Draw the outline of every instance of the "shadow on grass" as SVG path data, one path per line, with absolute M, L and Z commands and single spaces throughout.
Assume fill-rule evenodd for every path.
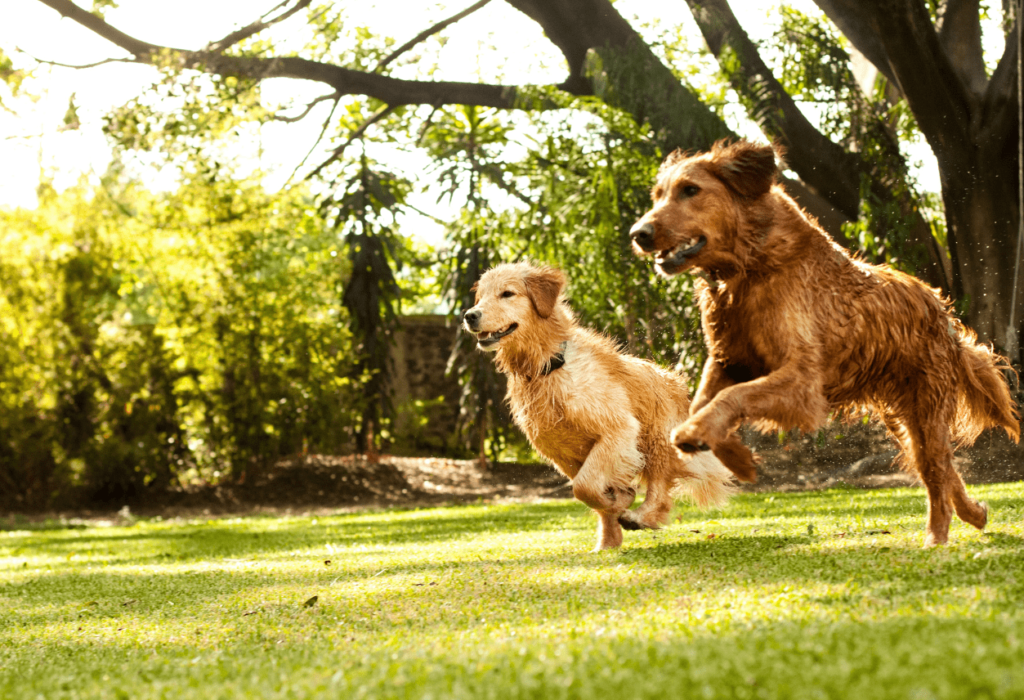
M 288 684 L 300 678 L 311 687 L 330 687 L 330 697 L 450 697 L 455 687 L 463 697 L 595 698 L 736 697 L 1011 698 L 1024 694 L 1024 673 L 1017 646 L 1004 640 L 1021 632 L 1020 615 L 970 617 L 917 609 L 872 618 L 855 609 L 838 617 L 825 610 L 796 619 L 768 619 L 706 627 L 692 622 L 684 608 L 662 612 L 665 623 L 657 636 L 639 634 L 625 625 L 620 632 L 612 615 L 578 635 L 559 632 L 558 622 L 566 618 L 578 626 L 581 615 L 617 604 L 599 599 L 593 585 L 567 587 L 565 596 L 583 603 L 549 619 L 542 630 L 512 637 L 490 632 L 486 643 L 456 646 L 423 644 L 435 632 L 409 622 L 418 635 L 402 635 L 403 622 L 372 627 L 315 622 L 320 615 L 327 620 L 342 607 L 347 619 L 382 612 L 367 602 L 362 608 L 322 605 L 304 614 L 253 616 L 213 650 L 199 650 L 181 634 L 158 643 L 159 653 L 117 665 L 124 683 L 137 677 L 147 684 L 157 678 L 164 693 L 176 683 L 194 692 L 196 680 L 211 690 L 229 682 L 234 694 L 259 695 L 267 682 Z M 47 675 L 86 675 L 128 655 L 136 642 L 111 635 L 103 657 L 94 635 L 72 633 L 52 642 L 45 675 L 31 664 L 17 664 L 8 678 L 44 691 Z M 494 610 L 509 610 L 512 624 L 523 624 L 518 614 L 524 600 L 496 587 L 483 611 L 491 630 L 503 630 Z M 437 634 L 450 635 L 485 624 L 477 617 L 447 619 Z M 381 631 L 387 654 L 363 643 Z M 278 645 L 284 637 L 293 651 L 290 658 Z M 396 671 L 396 653 L 401 655 L 400 672 Z
M 21 600 L 18 618 L 29 624 L 42 623 L 47 613 L 30 611 L 31 605 L 51 603 L 67 606 L 71 614 L 81 614 L 75 607 L 100 598 L 110 615 L 161 611 L 169 599 L 193 599 L 197 591 L 213 599 L 247 591 L 295 585 L 311 590 L 345 586 L 377 576 L 439 577 L 456 568 L 468 579 L 486 581 L 498 571 L 509 571 L 509 556 L 484 548 L 474 561 L 447 558 L 435 548 L 419 551 L 412 547 L 394 563 L 382 564 L 395 547 L 417 543 L 469 542 L 482 536 L 553 531 L 561 524 L 574 532 L 591 532 L 595 522 L 585 507 L 572 501 L 531 505 L 467 506 L 445 509 L 378 512 L 321 517 L 283 520 L 262 516 L 184 525 L 143 525 L 137 530 L 115 530 L 93 534 L 41 532 L 0 539 L 9 561 L 20 554 L 45 554 L 58 560 L 53 567 L 26 569 L 27 580 L 0 586 L 0 596 Z M 925 550 L 901 540 L 895 547 L 881 537 L 850 536 L 839 550 L 821 549 L 813 546 L 834 537 L 764 535 L 693 537 L 679 527 L 658 533 L 627 533 L 626 547 L 616 552 L 588 554 L 581 550 L 512 557 L 518 570 L 547 569 L 573 571 L 636 563 L 687 582 L 695 588 L 731 588 L 740 579 L 748 586 L 819 583 L 841 584 L 856 580 L 864 589 L 895 583 L 905 592 L 921 592 L 977 583 L 984 574 L 986 585 L 1020 592 L 1013 575 L 1024 552 L 1024 538 L 996 532 L 984 534 L 982 554 L 975 542 L 968 553 L 951 549 Z M 718 517 L 742 517 L 742 511 L 769 511 L 773 505 L 836 500 L 831 494 L 742 498 L 736 515 L 725 513 Z M 590 598 L 607 599 L 606 583 L 574 583 L 565 590 L 585 606 Z M 864 499 L 892 502 L 888 508 L 877 506 L 882 514 L 894 518 L 906 516 L 905 501 L 919 493 L 896 493 L 885 499 L 876 492 Z M 527 596 L 562 595 L 561 587 L 526 579 L 515 582 L 518 591 Z M 72 560 L 75 553 L 97 555 L 105 563 L 143 565 L 135 572 L 98 570 L 95 562 Z M 332 569 L 324 564 L 322 548 L 329 544 L 341 548 Z M 198 562 L 214 565 L 214 570 L 173 571 L 173 566 Z M 138 600 L 131 612 L 116 608 L 127 599 Z M 1020 508 L 1019 498 L 989 499 Z M 266 570 L 266 566 L 284 561 L 299 566 Z M 503 590 L 494 586 L 487 595 L 503 601 Z M 156 572 L 149 566 L 171 564 L 167 572 Z M 706 519 L 709 515 L 691 511 L 685 517 Z M 864 513 L 855 503 L 849 512 Z
M 226 619 L 240 617 L 251 602 L 230 602 L 235 595 L 296 608 L 306 596 L 317 593 L 344 605 L 346 614 L 374 618 L 393 602 L 421 601 L 426 610 L 442 601 L 485 607 L 488 620 L 514 619 L 523 601 L 558 601 L 559 609 L 546 615 L 551 623 L 582 611 L 610 611 L 634 603 L 646 588 L 656 592 L 668 585 L 682 587 L 680 595 L 704 591 L 717 594 L 738 587 L 775 590 L 782 586 L 813 588 L 820 584 L 844 587 L 838 598 L 804 595 L 807 601 L 822 604 L 845 603 L 851 584 L 856 595 L 910 596 L 982 583 L 1018 600 L 1024 589 L 1016 580 L 1024 539 L 996 533 L 985 538 L 983 559 L 947 550 L 889 546 L 865 540 L 833 552 L 810 548 L 819 538 L 763 535 L 669 542 L 602 553 L 562 552 L 533 556 L 515 556 L 511 568 L 508 556 L 490 551 L 471 560 L 446 559 L 435 551 L 384 563 L 369 551 L 361 562 L 347 562 L 344 569 L 325 567 L 320 556 L 308 555 L 306 563 L 284 569 L 267 569 L 268 560 L 229 560 L 229 566 L 214 570 L 111 572 L 101 570 L 33 572 L 33 579 L 0 587 L 0 595 L 16 602 L 11 614 L 20 626 L 52 624 L 55 606 L 62 609 L 63 619 L 137 617 L 171 620 L 183 615 L 182 604 L 215 606 Z M 615 567 L 643 563 L 650 573 L 623 581 Z M 580 570 L 606 570 L 611 581 L 592 576 L 579 577 Z M 469 629 L 473 620 L 446 622 L 453 631 Z M 548 571 L 539 579 L 516 572 Z M 377 578 L 372 595 L 361 584 Z M 281 592 L 294 586 L 304 593 Z M 571 583 L 551 582 L 562 577 Z M 281 595 L 296 597 L 282 602 Z

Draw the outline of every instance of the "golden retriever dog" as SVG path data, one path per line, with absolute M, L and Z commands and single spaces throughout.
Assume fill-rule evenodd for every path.
M 708 152 L 692 155 L 674 152 L 662 164 L 652 191 L 653 206 L 630 231 L 637 253 L 654 256 L 656 268 L 664 277 L 695 269 L 701 277 L 696 284 L 709 356 L 688 417 L 672 432 L 673 443 L 686 453 L 715 448 L 747 420 L 763 430 L 798 428 L 810 432 L 825 423 L 830 413 L 851 416 L 867 408 L 880 418 L 901 449 L 902 466 L 917 473 L 928 493 L 926 545 L 946 543 L 952 514 L 981 530 L 986 525 L 989 509 L 971 498 L 952 463 L 954 445 L 969 444 L 987 427 L 1002 427 L 1011 438 L 1019 440 L 1019 417 L 1002 372 L 1009 367 L 1005 360 L 977 342 L 975 334 L 952 315 L 949 304 L 933 289 L 907 274 L 854 259 L 801 210 L 776 181 L 780 168 L 774 147 L 741 141 L 730 144 L 719 142 Z
M 476 304 L 463 314 L 464 327 L 476 337 L 479 349 L 494 352 L 497 368 L 508 377 L 508 397 L 513 417 L 538 452 L 572 481 L 573 496 L 599 513 L 597 550 L 621 546 L 623 529 L 659 528 L 668 520 L 674 495 L 689 495 L 698 506 L 723 505 L 733 489 L 732 475 L 713 453 L 682 455 L 669 442 L 670 429 L 688 415 L 688 391 L 682 377 L 648 362 L 619 352 L 611 340 L 579 325 L 561 295 L 567 280 L 559 269 L 520 263 L 499 265 L 483 274 L 476 287 Z M 728 456 L 730 448 L 746 456 L 750 452 L 737 440 L 725 443 L 719 453 Z M 630 510 L 639 484 L 646 485 L 646 500 L 634 511 Z

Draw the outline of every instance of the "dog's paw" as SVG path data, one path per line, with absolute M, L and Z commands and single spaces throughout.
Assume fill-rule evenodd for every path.
M 634 511 L 627 510 L 618 516 L 618 521 L 622 528 L 632 531 L 646 529 L 657 529 L 657 527 L 646 522 Z
M 633 531 L 644 529 L 644 526 L 640 523 L 626 517 L 624 512 L 623 514 L 619 516 L 618 520 L 623 529 Z
M 671 441 L 681 452 L 690 454 L 711 449 L 703 436 L 703 432 L 698 424 L 691 419 L 678 426 L 671 434 Z

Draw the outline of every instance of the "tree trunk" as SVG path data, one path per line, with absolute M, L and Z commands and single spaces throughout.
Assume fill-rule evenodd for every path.
M 993 73 L 986 79 L 982 57 L 978 0 L 945 0 L 937 24 L 922 0 L 815 0 L 854 45 L 899 88 L 938 161 L 954 279 L 951 283 L 959 310 L 981 339 L 1012 355 L 1011 361 L 1020 362 L 1018 338 L 1024 314 L 1017 311 L 1013 331 L 1009 327 L 1013 296 L 1019 220 L 1018 109 L 1017 81 L 1019 30 L 1017 20 L 1007 35 L 1006 48 Z M 1023 290 L 1016 289 L 1018 309 Z
M 1002 350 L 1010 349 L 1013 343 L 1008 332 L 1010 305 L 1014 291 L 1014 272 L 1018 231 L 1018 203 L 1016 159 L 1008 157 L 1016 150 L 1016 144 L 1006 144 L 998 147 L 973 148 L 966 155 L 971 161 L 940 167 L 950 246 L 957 286 L 963 291 L 958 306 L 968 324 L 982 339 L 992 342 Z M 1018 289 L 1017 309 L 1021 308 L 1022 289 Z M 1015 326 L 1021 327 L 1021 313 L 1016 313 Z

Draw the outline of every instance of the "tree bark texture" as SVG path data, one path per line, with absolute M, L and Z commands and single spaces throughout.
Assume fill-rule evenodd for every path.
M 934 23 L 923 0 L 814 0 L 852 42 L 876 67 L 893 81 L 905 97 L 938 162 L 946 215 L 948 242 L 960 304 L 968 323 L 982 338 L 1005 350 L 1015 346 L 1008 313 L 1015 292 L 1019 309 L 1024 297 L 1024 288 L 1014 286 L 1014 269 L 1020 217 L 1019 196 L 1017 65 L 1019 46 L 1016 22 L 1007 35 L 1006 49 L 991 77 L 986 75 L 980 39 L 979 0 L 946 0 L 940 5 L 938 21 Z M 1023 326 L 1020 312 L 1014 320 L 1017 335 Z

